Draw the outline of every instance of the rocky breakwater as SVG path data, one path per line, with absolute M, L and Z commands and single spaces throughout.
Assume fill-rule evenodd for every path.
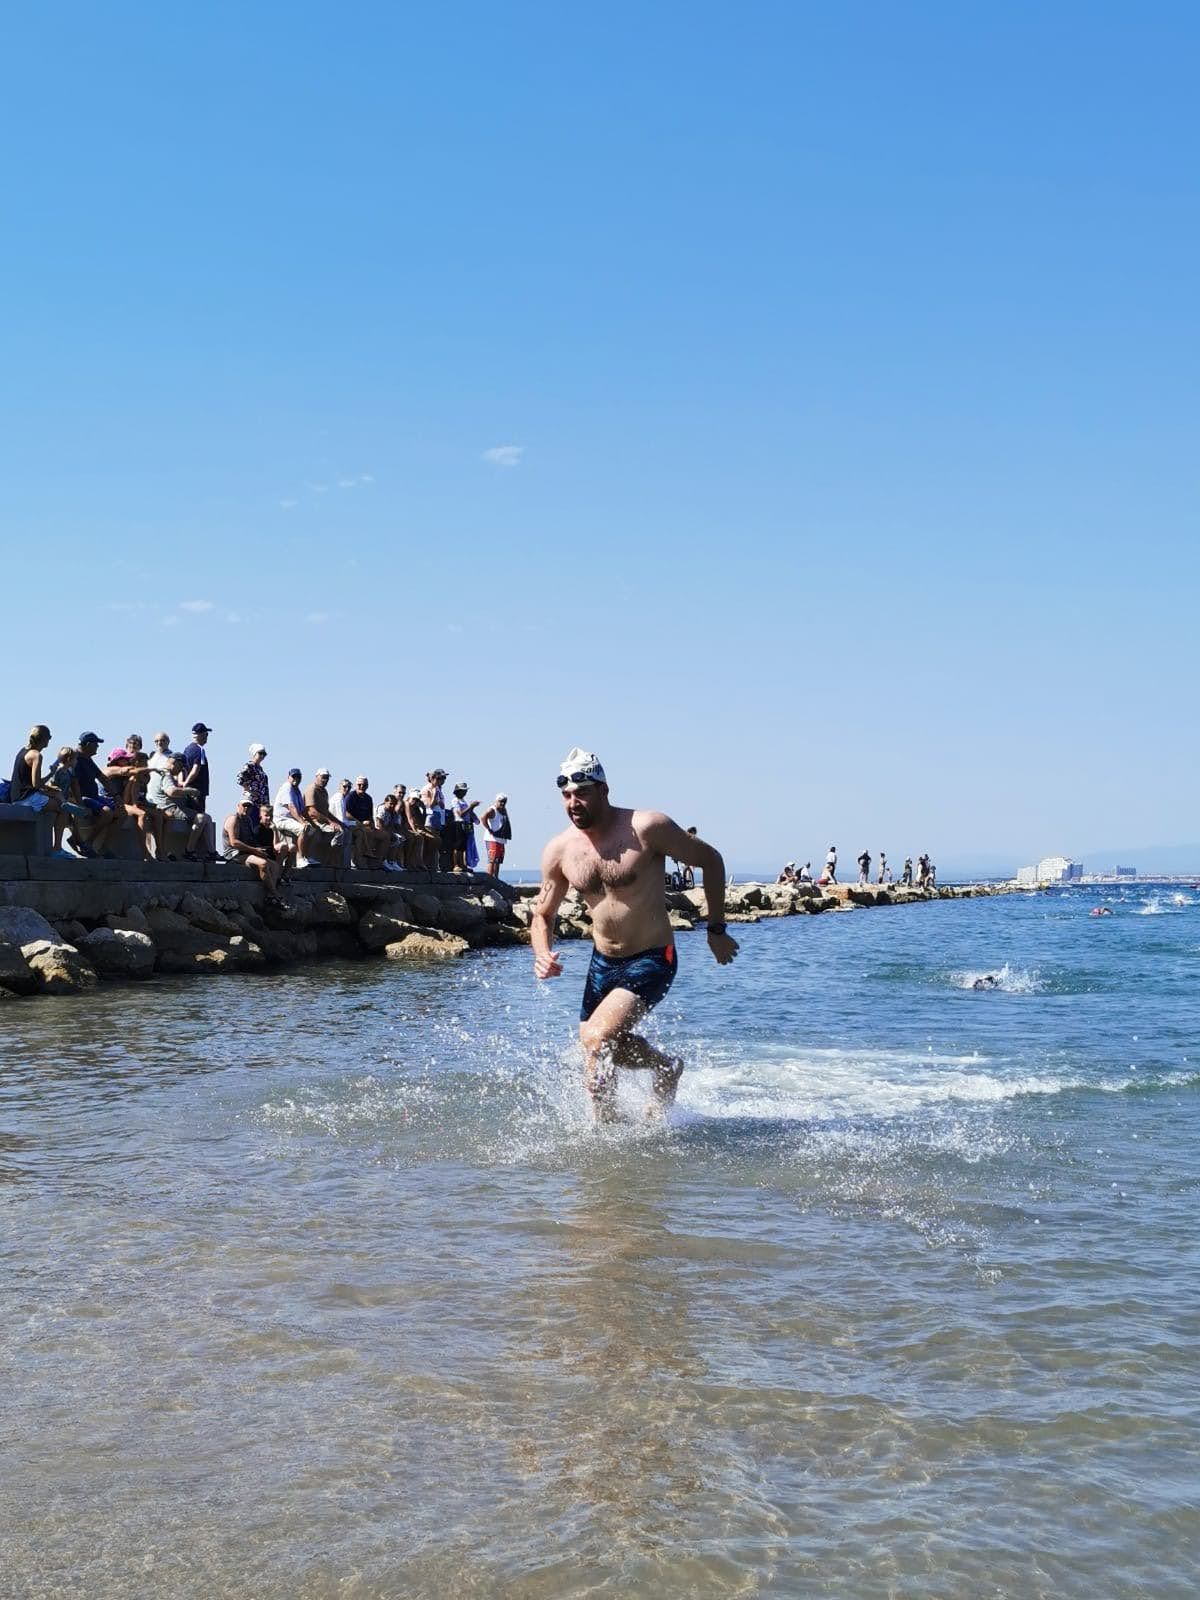
M 921 889 L 893 884 L 880 886 L 834 885 L 824 888 L 811 883 L 780 885 L 748 883 L 726 886 L 726 920 L 730 923 L 752 923 L 771 918 L 858 910 L 869 907 L 898 906 L 937 900 L 974 898 L 1010 892 L 1008 885 L 977 884 Z M 705 921 L 706 902 L 702 889 L 667 891 L 667 903 L 671 926 L 678 931 L 691 930 Z M 557 915 L 556 936 L 565 939 L 591 937 L 590 917 L 585 903 L 572 892 L 566 897 Z M 539 886 L 519 886 L 514 914 L 520 926 L 527 929 L 532 917 L 532 903 Z
M 45 904 L 0 904 L 0 1002 L 35 994 L 67 995 L 85 992 L 103 980 L 145 981 L 159 974 L 213 975 L 323 958 L 380 958 L 400 962 L 453 960 L 478 947 L 524 942 L 528 936 L 513 914 L 513 890 L 482 875 L 414 874 L 415 881 L 380 880 L 375 874 L 322 874 L 324 882 L 302 876 L 285 904 L 266 905 L 258 885 L 236 878 L 180 884 L 151 877 L 109 885 L 103 896 L 81 879 L 78 894 L 64 893 L 61 880 L 53 896 L 38 895 L 35 885 L 22 885 L 23 898 Z

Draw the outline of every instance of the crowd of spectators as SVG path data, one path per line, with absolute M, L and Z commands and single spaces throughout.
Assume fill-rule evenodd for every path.
M 72 859 L 114 856 L 117 832 L 129 825 L 144 859 L 242 862 L 255 870 L 272 896 L 288 873 L 319 865 L 397 872 L 409 869 L 473 872 L 480 862 L 476 831 L 483 828 L 489 875 L 499 876 L 511 830 L 506 794 L 499 792 L 481 814 L 465 780 L 455 783 L 446 799 L 447 770 L 435 767 L 420 785 L 397 783 L 376 803 L 367 776 L 341 779 L 331 791 L 331 770 L 320 767 L 307 785 L 300 767 L 292 767 L 273 793 L 266 768 L 267 746 L 255 741 L 235 778 L 241 797 L 218 833 L 209 809 L 208 725 L 198 721 L 183 751 L 173 751 L 168 733 L 155 733 L 152 753 L 146 755 L 140 735 L 133 734 L 100 758 L 101 737 L 88 730 L 47 760 L 52 735 L 45 725 L 34 725 L 14 760 L 9 780 L 0 782 L 0 801 L 46 812 L 51 822 L 54 855 Z
M 781 869 L 776 880 L 777 884 L 813 882 L 810 861 L 799 867 L 791 860 Z M 917 860 L 916 887 L 924 889 L 936 887 L 936 868 L 926 853 L 922 853 Z M 831 845 L 826 855 L 823 870 L 815 882 L 820 886 L 837 885 L 837 850 L 835 845 Z M 872 862 L 870 852 L 864 849 L 856 859 L 859 887 L 870 884 Z M 879 886 L 896 881 L 885 853 L 879 852 L 876 881 Z M 914 882 L 913 858 L 905 858 L 899 883 L 903 886 L 912 886 Z

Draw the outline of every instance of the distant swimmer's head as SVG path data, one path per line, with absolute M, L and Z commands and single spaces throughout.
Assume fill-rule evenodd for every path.
M 564 806 L 569 819 L 576 827 L 587 829 L 601 821 L 608 806 L 608 788 L 604 769 L 596 754 L 575 747 L 561 765 L 556 783 L 563 796 Z

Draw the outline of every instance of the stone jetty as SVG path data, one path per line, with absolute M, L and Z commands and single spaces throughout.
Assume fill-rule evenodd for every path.
M 865 908 L 908 905 L 937 900 L 977 898 L 1012 892 L 1011 884 L 969 884 L 920 889 L 892 884 L 879 886 L 833 885 L 826 888 L 811 883 L 780 885 L 746 883 L 726 886 L 726 919 L 728 923 L 754 923 L 768 918 L 852 911 Z M 666 893 L 671 927 L 684 932 L 704 924 L 706 903 L 702 888 Z M 569 894 L 559 911 L 557 929 L 559 938 L 590 938 L 590 919 L 586 905 L 575 894 Z M 521 926 L 528 927 L 538 886 L 518 886 L 514 915 Z
M 31 994 L 76 995 L 109 980 L 142 981 L 160 974 L 214 975 L 329 958 L 373 958 L 399 962 L 452 961 L 477 948 L 527 943 L 536 885 L 514 886 L 480 874 L 407 872 L 397 874 L 312 868 L 295 875 L 286 904 L 268 904 L 255 873 L 235 864 L 76 862 L 41 856 L 0 856 L 0 1002 Z M 726 890 L 729 923 L 1005 892 L 1005 886 L 947 887 L 926 891 L 889 886 L 875 887 L 739 884 Z M 680 931 L 695 927 L 705 920 L 702 891 L 668 892 L 671 925 Z M 591 920 L 581 900 L 570 895 L 558 915 L 560 938 L 589 937 Z

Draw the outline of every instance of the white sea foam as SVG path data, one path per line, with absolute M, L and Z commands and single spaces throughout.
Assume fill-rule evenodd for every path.
M 995 989 L 1012 994 L 1030 994 L 1038 992 L 1044 987 L 1038 971 L 1015 968 L 1004 962 L 1003 966 L 984 969 L 952 972 L 949 976 L 956 986 L 965 990 L 973 990 L 978 981 L 991 977 L 996 979 Z
M 776 1052 L 747 1059 L 710 1060 L 689 1069 L 682 1081 L 679 1100 L 681 1114 L 725 1119 L 786 1120 L 817 1124 L 855 1119 L 903 1117 L 926 1109 L 963 1105 L 992 1105 L 1024 1095 L 1052 1095 L 1083 1084 L 1081 1080 L 1008 1071 L 977 1056 L 951 1056 L 895 1051 L 812 1050 L 785 1055 Z
M 1170 902 L 1159 896 L 1154 895 L 1143 905 L 1138 908 L 1135 914 L 1144 916 L 1168 914 L 1180 914 L 1186 904 L 1192 903 L 1180 896 L 1175 896 Z

